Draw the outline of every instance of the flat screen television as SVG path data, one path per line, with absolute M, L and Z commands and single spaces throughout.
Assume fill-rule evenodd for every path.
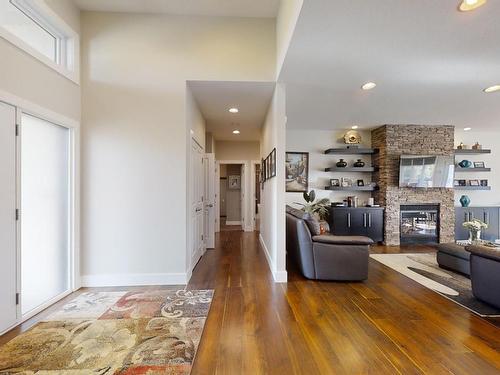
M 453 156 L 431 155 L 401 155 L 400 160 L 399 187 L 411 188 L 453 188 L 454 174 L 455 165 Z

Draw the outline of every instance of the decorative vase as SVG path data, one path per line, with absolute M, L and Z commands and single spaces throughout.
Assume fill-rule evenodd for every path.
M 462 195 L 459 201 L 463 208 L 464 207 L 468 207 L 470 203 L 470 198 L 466 195 Z
M 470 168 L 472 166 L 472 162 L 468 160 L 463 160 L 457 164 L 462 168 Z
M 365 162 L 362 161 L 362 159 L 358 159 L 353 165 L 354 167 L 361 168 L 365 166 Z
M 344 161 L 344 159 L 340 159 L 336 164 L 337 167 L 340 168 L 345 168 L 347 166 L 347 162 Z
M 470 235 L 469 240 L 470 240 L 472 244 L 479 243 L 481 242 L 481 231 L 479 230 L 470 230 L 469 233 Z

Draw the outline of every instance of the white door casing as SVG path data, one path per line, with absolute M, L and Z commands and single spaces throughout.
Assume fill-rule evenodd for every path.
M 215 232 L 220 232 L 220 196 L 221 192 L 220 189 L 220 165 L 218 161 L 215 161 Z
M 0 102 L 0 215 L 0 333 L 15 325 L 18 319 L 18 308 L 16 304 L 17 282 L 16 211 L 16 111 L 15 107 Z
M 191 177 L 191 213 L 191 232 L 192 236 L 191 240 L 190 269 L 192 270 L 200 259 L 204 252 L 204 245 L 203 236 L 204 228 L 203 221 L 204 211 L 203 206 L 204 182 L 203 159 L 203 152 L 200 146 L 192 138 L 191 143 L 190 169 Z
M 215 196 L 215 168 L 216 170 L 215 161 L 215 156 L 212 152 L 204 155 L 204 186 L 205 190 L 204 199 L 204 236 L 206 248 L 214 248 L 215 246 Z

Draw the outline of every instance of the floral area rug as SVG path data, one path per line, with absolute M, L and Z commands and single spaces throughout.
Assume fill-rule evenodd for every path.
M 189 374 L 201 337 L 213 296 L 213 290 L 182 290 L 162 289 L 161 290 L 130 292 L 91 292 L 83 293 L 46 319 L 4 345 L 0 349 L 0 373 L 85 375 L 124 374 L 165 374 L 172 375 Z

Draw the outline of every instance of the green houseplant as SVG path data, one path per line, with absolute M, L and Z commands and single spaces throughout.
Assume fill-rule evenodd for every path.
M 305 204 L 296 202 L 297 205 L 301 206 L 303 211 L 312 215 L 316 215 L 322 220 L 327 220 L 329 212 L 328 208 L 330 205 L 330 200 L 327 198 L 323 198 L 315 201 L 316 197 L 315 191 L 311 190 L 309 193 L 305 192 L 303 194 L 304 199 L 306 202 Z

